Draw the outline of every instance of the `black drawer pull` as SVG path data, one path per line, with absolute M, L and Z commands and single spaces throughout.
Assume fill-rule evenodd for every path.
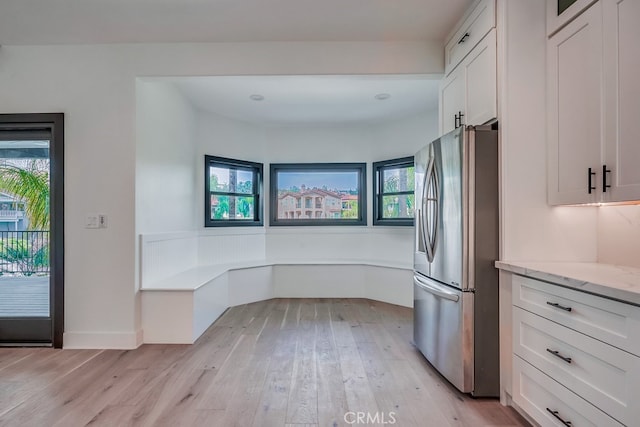
M 572 311 L 572 308 L 570 307 L 563 306 L 557 303 L 547 301 L 547 304 L 555 308 L 561 309 L 565 311 L 570 312 Z
M 457 44 L 461 44 L 465 42 L 468 37 L 470 37 L 470 35 L 467 31 L 458 42 Z
M 550 413 L 562 423 L 563 425 L 571 427 L 572 425 L 573 424 L 569 421 L 566 421 L 561 418 L 558 411 L 554 411 L 549 408 L 546 408 L 546 410 Z
M 552 350 L 548 348 L 546 350 L 553 355 L 563 360 L 568 363 L 572 363 L 572 358 L 560 355 L 558 351 Z

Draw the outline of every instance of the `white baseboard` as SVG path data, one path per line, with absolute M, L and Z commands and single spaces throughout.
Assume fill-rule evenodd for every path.
M 125 350 L 134 349 L 143 343 L 143 334 L 142 329 L 134 332 L 65 332 L 63 336 L 63 349 L 121 349 Z

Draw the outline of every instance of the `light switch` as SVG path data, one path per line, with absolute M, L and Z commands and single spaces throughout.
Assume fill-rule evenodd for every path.
M 85 228 L 92 229 L 99 228 L 99 215 L 95 214 L 87 214 L 85 220 Z

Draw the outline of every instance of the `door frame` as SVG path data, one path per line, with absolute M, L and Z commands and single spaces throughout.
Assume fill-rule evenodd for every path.
M 64 328 L 64 113 L 27 113 L 25 114 L 0 114 L 0 130 L 41 129 L 45 129 L 51 131 L 50 152 L 50 261 L 50 315 L 52 328 L 51 341 L 54 348 L 62 348 Z

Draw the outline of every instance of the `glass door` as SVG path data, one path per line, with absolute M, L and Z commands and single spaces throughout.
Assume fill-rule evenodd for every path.
M 54 127 L 42 122 L 31 123 L 17 122 L 8 123 L 0 121 L 0 345 L 52 345 L 61 346 L 61 328 L 56 335 L 54 312 L 62 296 L 61 284 L 56 281 L 56 257 L 61 257 L 60 245 L 55 245 L 54 240 L 62 236 L 53 226 L 54 212 L 59 206 L 54 201 L 53 185 L 58 180 L 53 178 L 53 161 Z M 4 117 L 18 115 L 0 115 L 0 119 Z

